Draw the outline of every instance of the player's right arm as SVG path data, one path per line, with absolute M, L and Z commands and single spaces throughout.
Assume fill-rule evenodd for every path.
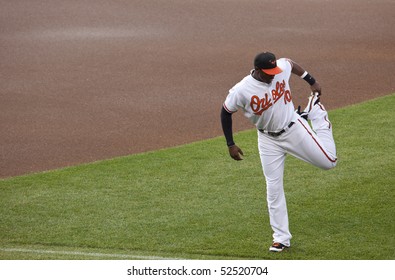
M 297 63 L 296 62 L 289 59 L 288 61 L 291 63 L 292 69 L 292 73 L 300 77 L 301 77 L 309 83 L 312 92 L 318 92 L 321 96 L 321 87 L 319 83 L 301 66 Z
M 240 156 L 244 155 L 242 151 L 234 142 L 233 138 L 232 121 L 232 113 L 228 112 L 223 105 L 221 112 L 221 121 L 222 127 L 227 144 L 229 151 L 230 156 L 235 160 L 240 160 L 244 159 Z

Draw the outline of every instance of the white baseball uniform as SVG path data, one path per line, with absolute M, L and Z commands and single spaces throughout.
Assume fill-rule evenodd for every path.
M 290 154 L 313 165 L 323 169 L 329 169 L 335 167 L 337 162 L 335 145 L 332 133 L 332 126 L 329 121 L 327 112 L 321 103 L 314 104 L 316 97 L 311 97 L 305 110 L 312 125 L 314 132 L 307 121 L 299 116 L 295 111 L 289 84 L 292 68 L 292 61 L 285 58 L 277 59 L 277 66 L 284 70 L 279 74 L 275 75 L 273 81 L 269 84 L 257 80 L 250 75 L 244 78 L 231 89 L 223 105 L 226 111 L 233 113 L 239 110 L 243 111 L 245 116 L 258 128 L 258 145 L 263 171 L 266 181 L 268 210 L 270 218 L 270 223 L 273 230 L 273 242 L 278 242 L 290 247 L 290 240 L 292 236 L 289 229 L 287 208 L 283 185 L 284 166 L 286 154 Z

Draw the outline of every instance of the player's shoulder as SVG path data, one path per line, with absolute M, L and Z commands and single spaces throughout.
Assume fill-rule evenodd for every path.
M 281 69 L 281 66 L 285 67 L 289 67 L 290 65 L 291 69 L 293 65 L 293 61 L 291 59 L 287 58 L 280 58 L 277 60 L 277 64 Z
M 248 86 L 249 83 L 251 83 L 251 79 L 253 79 L 251 75 L 248 75 L 246 76 L 236 84 L 234 85 L 233 89 L 238 89 L 243 88 L 247 86 Z

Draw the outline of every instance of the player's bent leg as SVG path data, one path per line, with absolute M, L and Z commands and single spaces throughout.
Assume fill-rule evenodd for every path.
M 310 127 L 307 121 L 301 118 L 299 118 L 294 126 L 292 133 L 289 137 L 297 138 L 301 140 L 299 143 L 287 147 L 287 151 L 292 155 L 315 166 L 325 170 L 327 170 L 335 167 L 337 163 L 336 150 L 335 144 L 333 138 L 331 129 L 321 130 L 316 134 Z
M 328 114 L 323 104 L 318 101 L 313 107 L 309 114 L 309 118 L 311 121 L 312 127 L 318 137 L 329 154 L 332 158 L 336 158 L 336 148 L 332 130 L 332 125 L 329 119 Z

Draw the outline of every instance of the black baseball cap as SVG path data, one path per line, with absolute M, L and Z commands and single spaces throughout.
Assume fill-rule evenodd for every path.
M 264 53 L 260 53 L 255 57 L 254 62 L 254 66 L 260 69 L 264 72 L 269 75 L 274 75 L 278 74 L 282 72 L 282 69 L 278 67 L 276 62 L 276 58 L 274 54 L 269 52 L 262 52 Z

